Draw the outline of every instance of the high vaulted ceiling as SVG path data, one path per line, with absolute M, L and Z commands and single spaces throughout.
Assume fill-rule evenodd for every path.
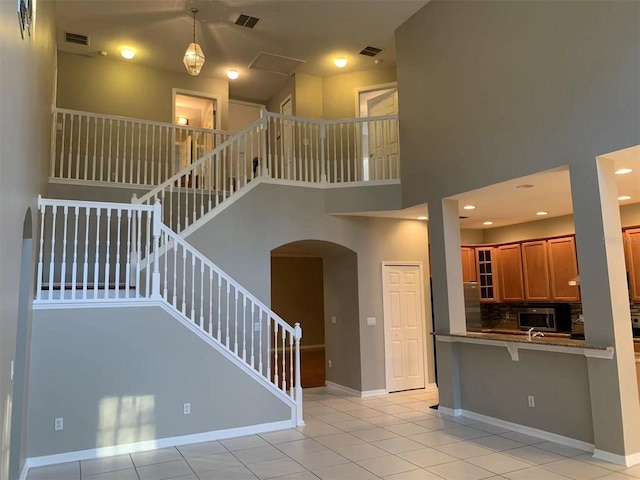
M 247 68 L 261 51 L 306 61 L 295 71 L 322 77 L 340 73 L 395 65 L 394 30 L 429 1 L 425 0 L 128 0 L 65 0 L 57 2 L 58 48 L 62 51 L 92 56 L 103 50 L 109 57 L 124 61 L 118 53 L 123 46 L 133 47 L 137 52 L 133 63 L 187 73 L 182 62 L 185 51 L 192 39 L 193 21 L 191 9 L 198 7 L 196 36 L 207 58 L 200 75 L 225 78 L 227 68 L 239 69 L 240 79 L 230 82 L 230 97 L 266 101 L 285 84 L 287 76 Z M 75 45 L 65 42 L 64 31 L 90 36 L 90 46 Z M 234 24 L 241 13 L 261 19 L 253 30 Z M 384 49 L 375 59 L 358 54 L 366 45 Z M 333 59 L 339 56 L 347 57 L 348 65 L 341 70 L 334 66 Z M 376 65 L 374 59 L 383 61 Z

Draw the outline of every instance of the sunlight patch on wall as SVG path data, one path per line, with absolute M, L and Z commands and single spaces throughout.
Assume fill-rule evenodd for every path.
M 155 397 L 151 395 L 137 396 L 107 397 L 101 399 L 99 407 L 99 420 L 97 434 L 97 447 L 106 447 L 155 439 Z
M 12 399 L 11 395 L 7 395 L 5 405 L 5 409 L 4 420 L 1 433 L 2 437 L 2 453 L 1 451 L 2 460 L 0 464 L 3 467 L 0 471 L 0 478 L 8 478 L 9 476 L 10 446 L 11 427 L 12 405 Z

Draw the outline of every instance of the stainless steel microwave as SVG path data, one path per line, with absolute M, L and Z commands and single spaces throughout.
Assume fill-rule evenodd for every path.
M 525 330 L 533 329 L 539 331 L 553 332 L 570 331 L 570 323 L 569 312 L 564 312 L 565 308 L 549 307 L 544 307 L 528 307 L 518 309 L 518 325 L 520 329 Z

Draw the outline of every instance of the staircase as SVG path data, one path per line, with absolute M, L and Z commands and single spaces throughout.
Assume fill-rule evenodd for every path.
M 33 308 L 45 308 L 57 305 L 81 305 L 158 304 L 246 372 L 292 406 L 294 424 L 302 425 L 302 390 L 300 382 L 300 324 L 290 325 L 185 240 L 189 235 L 258 184 L 268 182 L 325 189 L 399 182 L 398 126 L 396 116 L 331 121 L 307 119 L 268 113 L 239 133 L 184 128 L 174 125 L 58 109 L 53 112 L 51 167 L 51 182 L 149 188 L 149 192 L 130 203 L 93 202 L 39 198 L 40 228 L 37 262 L 37 293 Z M 187 152 L 208 152 L 192 163 L 183 147 L 185 143 L 197 146 Z

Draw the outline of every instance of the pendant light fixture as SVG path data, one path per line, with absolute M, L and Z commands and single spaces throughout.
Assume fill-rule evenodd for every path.
M 193 42 L 189 44 L 184 56 L 183 62 L 188 72 L 191 76 L 198 76 L 205 62 L 205 57 L 200 45 L 196 41 L 196 15 L 198 11 L 197 7 L 192 9 L 193 17 Z

